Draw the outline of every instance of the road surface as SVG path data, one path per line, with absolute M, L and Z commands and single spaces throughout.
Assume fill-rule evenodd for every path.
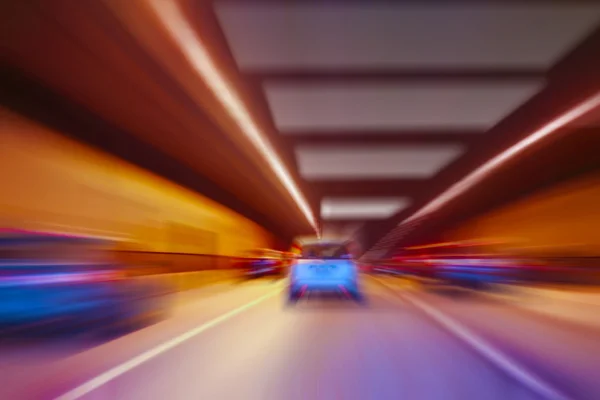
M 343 299 L 308 298 L 292 307 L 286 307 L 283 294 L 284 281 L 260 280 L 208 288 L 178 295 L 174 300 L 174 311 L 167 320 L 107 342 L 97 343 L 86 337 L 32 342 L 0 342 L 0 398 L 5 399 L 244 399 L 251 400 L 308 399 L 458 399 L 511 399 L 522 400 L 550 398 L 600 399 L 600 332 L 566 322 L 538 316 L 480 294 L 448 291 L 416 286 L 398 278 L 366 278 L 363 286 L 369 303 L 359 305 Z

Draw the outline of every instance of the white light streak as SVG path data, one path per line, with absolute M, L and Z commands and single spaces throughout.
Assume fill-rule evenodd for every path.
M 525 138 L 488 161 L 463 178 L 398 225 L 403 225 L 407 223 L 437 210 L 461 194 L 467 191 L 478 183 L 494 170 L 504 163 L 532 145 L 550 135 L 599 106 L 600 106 L 600 91 L 585 100 L 575 107 L 546 124 Z
M 398 224 L 399 227 L 409 228 L 409 222 L 419 223 L 415 221 L 436 211 L 449 202 L 474 186 L 494 170 L 507 161 L 532 145 L 580 118 L 589 112 L 600 106 L 600 92 L 596 92 L 595 94 L 587 98 L 576 106 L 546 124 L 509 148 L 488 161 L 463 178 L 405 220 Z M 398 227 L 391 231 L 379 241 L 366 253 L 367 255 L 381 248 L 384 240 L 400 232 Z
M 178 44 L 191 65 L 203 79 L 245 135 L 263 156 L 282 184 L 290 194 L 312 227 L 318 232 L 318 227 L 313 213 L 306 200 L 278 155 L 254 121 L 241 100 L 224 79 L 209 54 L 201 39 L 195 32 L 176 1 L 150 0 L 149 2 L 157 15 L 173 38 Z

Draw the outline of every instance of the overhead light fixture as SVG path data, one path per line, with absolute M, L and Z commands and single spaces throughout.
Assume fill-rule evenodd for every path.
M 499 2 L 479 1 L 459 2 L 459 6 L 447 6 L 448 2 L 438 1 L 434 8 L 429 1 L 213 1 L 216 16 L 240 68 L 250 72 L 307 70 L 316 71 L 398 70 L 424 68 L 455 68 L 459 70 L 473 67 L 517 70 L 535 68 L 545 70 L 581 41 L 598 25 L 598 4 L 593 1 L 571 1 L 567 2 L 545 1 L 527 2 L 519 1 Z M 481 29 L 481 21 L 489 21 L 485 29 Z M 509 46 L 505 43 L 519 43 L 519 46 Z M 352 43 L 351 52 L 346 44 Z
M 282 134 L 337 132 L 358 133 L 372 130 L 384 132 L 435 130 L 461 130 L 485 132 L 543 88 L 545 81 L 537 78 L 495 82 L 458 81 L 448 80 L 425 83 L 421 82 L 370 82 L 366 80 L 351 82 L 325 82 L 314 80 L 299 83 L 282 80 L 267 80 L 263 86 L 266 98 L 276 125 Z
M 586 99 L 573 108 L 549 122 L 523 139 L 488 161 L 463 178 L 405 220 L 399 224 L 402 225 L 431 213 L 437 210 L 461 194 L 465 192 L 474 186 L 493 171 L 510 159 L 537 142 L 550 135 L 594 109 L 600 106 L 600 92 L 597 93 Z
M 385 219 L 395 214 L 409 205 L 411 201 L 407 198 L 400 197 L 398 198 L 324 198 L 321 203 L 321 218 L 329 220 L 351 220 L 374 219 Z
M 239 97 L 222 76 L 202 41 L 186 18 L 176 1 L 151 0 L 150 3 L 156 14 L 173 38 L 179 45 L 191 65 L 198 73 L 245 135 L 260 153 L 294 200 L 299 208 L 318 235 L 319 229 L 313 213 L 305 198 L 282 161 L 252 117 Z
M 456 159 L 464 152 L 464 146 L 457 144 L 450 144 L 446 145 L 407 145 L 385 146 L 359 146 L 353 145 L 331 146 L 297 146 L 295 151 L 300 174 L 307 180 L 328 180 L 385 179 L 410 178 L 430 178 Z

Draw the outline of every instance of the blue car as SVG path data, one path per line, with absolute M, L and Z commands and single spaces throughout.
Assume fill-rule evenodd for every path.
M 5 231 L 0 233 L 0 335 L 28 331 L 46 332 L 94 328 L 101 332 L 128 326 L 158 310 L 160 288 L 129 279 L 125 276 L 123 266 L 111 259 L 110 244 L 106 240 L 79 236 L 71 236 L 37 232 Z
M 359 285 L 359 273 L 357 265 L 353 259 L 345 243 L 327 242 L 316 242 L 309 244 L 304 244 L 300 254 L 292 264 L 289 277 L 290 281 L 288 294 L 290 302 L 294 303 L 308 293 L 315 292 L 340 293 L 349 298 L 359 301 L 364 300 Z
M 256 249 L 258 250 L 247 251 L 244 255 L 238 262 L 234 264 L 234 268 L 241 270 L 245 278 L 254 278 L 271 276 L 274 277 L 283 277 L 285 272 L 284 265 L 284 261 L 282 253 L 274 250 L 266 249 Z

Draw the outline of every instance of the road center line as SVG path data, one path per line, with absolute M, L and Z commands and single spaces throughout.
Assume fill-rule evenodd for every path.
M 572 398 L 566 395 L 556 388 L 539 377 L 517 362 L 495 348 L 481 337 L 470 330 L 465 326 L 436 308 L 408 293 L 399 294 L 397 292 L 398 300 L 403 300 L 413 305 L 476 351 L 482 356 L 526 387 L 545 398 L 555 400 L 568 400 Z M 393 290 L 397 290 L 376 277 L 372 278 L 382 285 Z
M 207 322 L 193 329 L 167 341 L 91 379 L 61 395 L 55 398 L 55 400 L 73 400 L 78 399 L 131 370 L 159 355 L 208 330 L 222 323 L 272 297 L 281 292 L 284 288 L 280 287 L 250 302 L 238 307 Z

